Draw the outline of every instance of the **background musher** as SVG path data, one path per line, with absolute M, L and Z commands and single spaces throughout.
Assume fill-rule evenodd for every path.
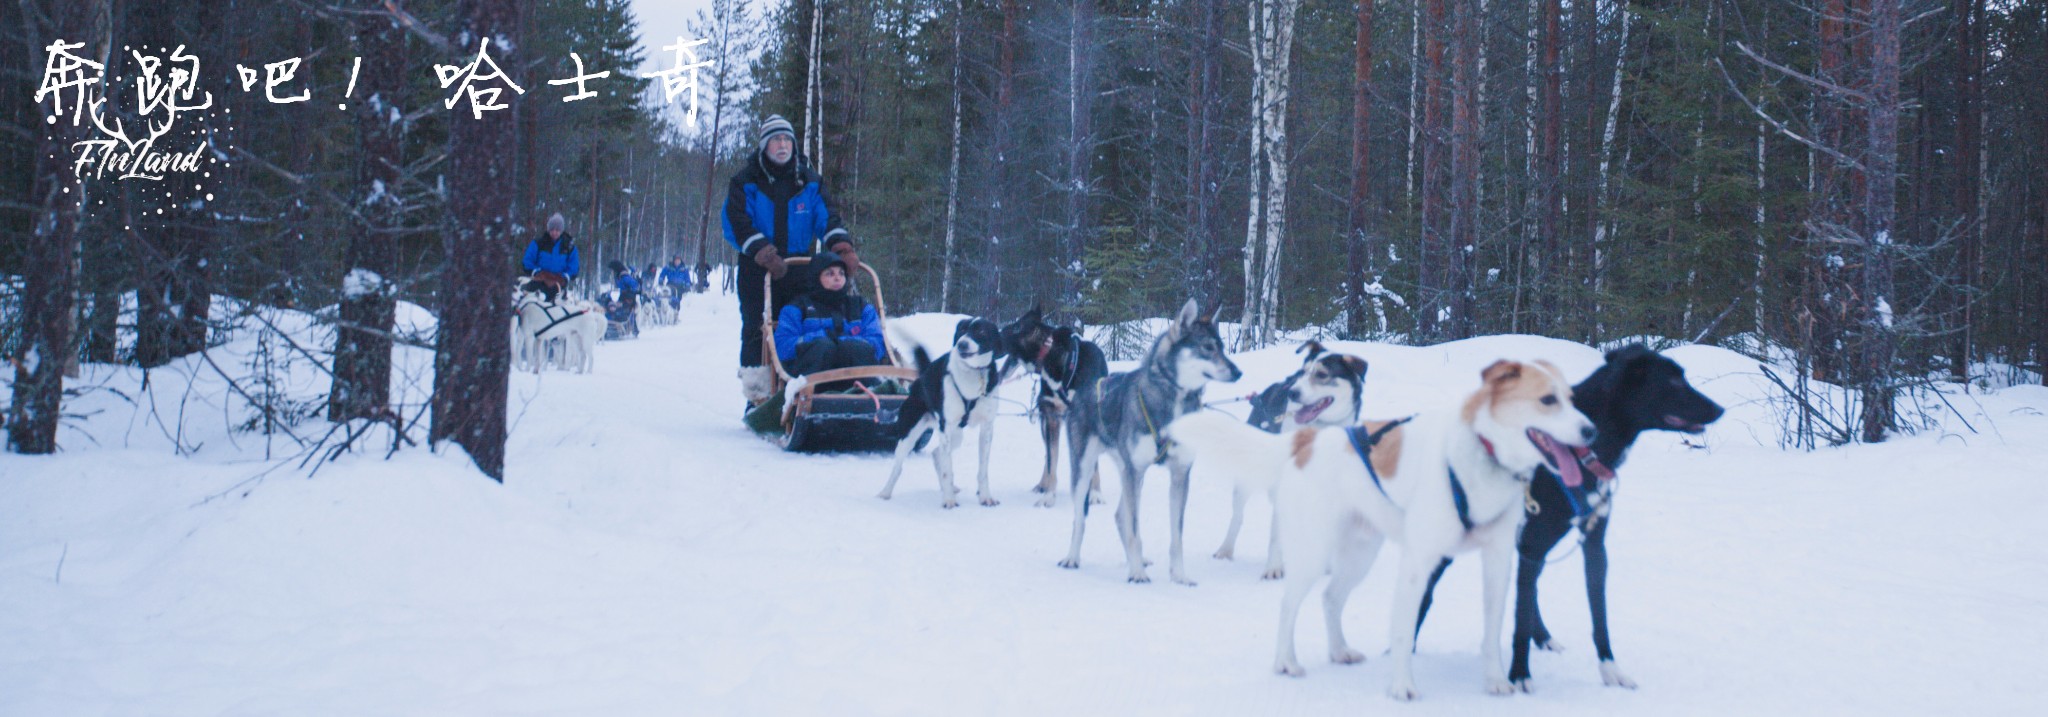
M 530 242 L 523 255 L 522 266 L 532 277 L 521 289 L 525 291 L 541 291 L 548 302 L 554 302 L 567 283 L 580 273 L 580 253 L 574 242 L 574 236 L 565 232 L 565 218 L 559 213 L 554 213 L 547 221 L 545 233 Z
M 679 254 L 673 256 L 668 264 L 661 268 L 658 275 L 659 282 L 668 288 L 668 300 L 671 308 L 679 310 L 682 295 L 689 292 L 693 283 L 690 269 L 684 263 L 683 257 Z
M 737 286 L 742 323 L 739 377 L 749 403 L 764 401 L 772 390 L 771 368 L 763 365 L 763 277 L 774 276 L 774 302 L 777 309 L 810 286 L 796 277 L 782 281 L 789 271 L 783 257 L 807 255 L 820 248 L 834 253 L 847 264 L 848 281 L 861 268 L 857 252 L 831 204 L 822 179 L 795 150 L 795 137 L 790 123 L 778 114 L 761 123 L 758 133 L 760 147 L 754 159 L 732 178 L 723 212 L 723 228 L 726 239 L 738 251 Z

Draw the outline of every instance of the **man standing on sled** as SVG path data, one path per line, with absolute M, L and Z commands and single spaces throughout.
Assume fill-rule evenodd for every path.
M 573 236 L 565 233 L 565 218 L 559 213 L 554 213 L 547 221 L 546 233 L 532 240 L 524 252 L 521 266 L 533 277 L 522 287 L 522 291 L 541 291 L 548 302 L 554 302 L 569 280 L 577 276 L 580 270 L 580 255 Z
M 739 374 L 748 402 L 757 403 L 769 397 L 772 385 L 771 368 L 763 364 L 763 278 L 774 276 L 774 304 L 779 308 L 802 291 L 797 277 L 789 277 L 784 257 L 806 255 L 821 248 L 837 255 L 846 264 L 849 275 L 860 270 L 859 257 L 837 214 L 833 211 L 822 179 L 796 151 L 791 124 L 779 115 L 769 117 L 759 128 L 760 148 L 755 158 L 732 178 L 723 212 L 723 227 L 726 239 L 739 253 L 737 284 L 742 322 L 742 336 Z

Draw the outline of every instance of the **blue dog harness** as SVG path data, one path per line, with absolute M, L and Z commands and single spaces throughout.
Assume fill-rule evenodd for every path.
M 1370 459 L 1371 449 L 1391 430 L 1413 420 L 1414 415 L 1390 422 L 1376 430 L 1368 432 L 1363 425 L 1345 428 L 1346 434 L 1364 466 L 1376 489 L 1384 496 L 1389 497 Z
M 1367 432 L 1362 425 L 1346 428 L 1346 434 L 1364 466 L 1375 487 L 1384 496 L 1388 495 L 1370 459 L 1371 450 L 1387 432 L 1415 418 L 1411 416 L 1388 423 L 1376 430 Z M 1454 469 L 1447 469 L 1454 503 L 1458 518 L 1465 531 L 1470 532 L 1475 526 L 1470 516 L 1469 499 Z

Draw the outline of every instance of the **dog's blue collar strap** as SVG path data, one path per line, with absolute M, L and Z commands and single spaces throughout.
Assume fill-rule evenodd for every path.
M 1375 487 L 1384 496 L 1388 495 L 1370 459 L 1371 449 L 1390 431 L 1412 420 L 1413 416 L 1390 422 L 1376 430 L 1368 432 L 1364 426 L 1354 426 L 1344 429 L 1351 444 L 1365 468 Z

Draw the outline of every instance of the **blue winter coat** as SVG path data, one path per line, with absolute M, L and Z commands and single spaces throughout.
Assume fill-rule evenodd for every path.
M 660 283 L 678 286 L 684 288 L 689 288 L 692 284 L 691 272 L 688 266 L 664 265 L 661 269 L 659 275 Z
M 876 360 L 882 360 L 885 355 L 884 341 L 879 323 L 879 317 L 873 306 L 862 301 L 858 319 L 849 321 L 844 315 L 817 306 L 808 294 L 786 304 L 778 315 L 775 333 L 777 355 L 783 361 L 790 361 L 795 357 L 797 346 L 810 341 L 829 338 L 851 338 L 866 341 L 874 347 Z
M 755 160 L 732 178 L 722 216 L 725 239 L 744 257 L 750 257 L 764 245 L 773 244 L 784 257 L 805 256 L 846 240 L 847 234 L 829 207 L 830 203 L 821 177 L 805 165 L 801 157 L 796 158 L 788 176 L 778 177 L 768 170 L 764 154 L 757 151 Z
M 545 234 L 530 242 L 524 253 L 522 264 L 525 270 L 530 273 L 539 270 L 545 270 L 558 273 L 570 278 L 576 277 L 580 270 L 580 253 L 574 242 L 573 236 L 565 232 L 559 240 L 551 242 L 551 246 L 544 252 L 541 243 L 548 240 Z
M 629 297 L 637 298 L 641 293 L 642 287 L 640 280 L 629 271 L 620 274 L 615 281 L 615 286 L 620 292 L 621 301 Z

